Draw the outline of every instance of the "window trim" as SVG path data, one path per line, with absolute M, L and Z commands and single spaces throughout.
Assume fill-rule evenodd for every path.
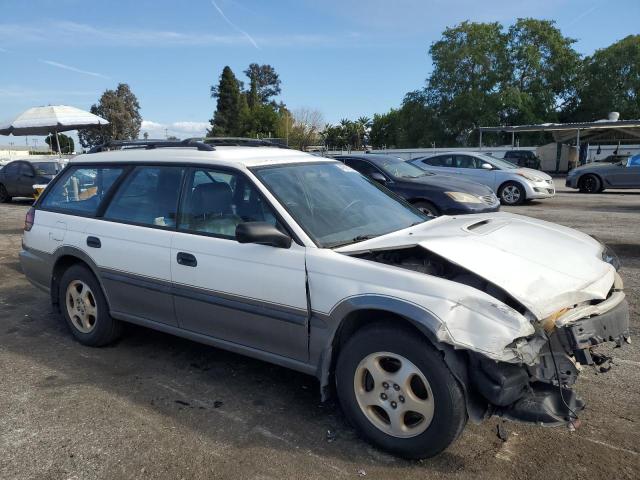
M 238 243 L 236 239 L 225 235 L 180 228 L 180 223 L 179 221 L 182 208 L 182 204 L 186 190 L 187 182 L 190 175 L 198 170 L 215 170 L 226 173 L 235 174 L 243 177 L 253 187 L 260 198 L 271 209 L 279 223 L 283 225 L 288 235 L 300 246 L 304 246 L 304 244 L 298 237 L 271 202 L 265 197 L 251 177 L 241 170 L 223 166 L 218 166 L 207 164 L 201 165 L 191 165 L 184 176 L 178 203 L 177 218 L 175 231 L 181 233 L 228 240 Z
M 67 164 L 62 171 L 60 171 L 48 185 L 44 194 L 41 194 L 33 205 L 33 209 L 85 218 L 99 218 L 97 215 L 101 210 L 106 201 L 110 199 L 116 186 L 120 184 L 122 180 L 128 176 L 128 171 L 127 164 L 117 163 L 97 163 L 79 164 Z M 84 168 L 92 168 L 96 169 L 109 167 L 116 168 L 122 168 L 123 170 L 111 186 L 93 213 L 81 212 L 81 211 L 49 207 L 45 207 L 41 204 L 49 196 L 51 192 L 66 174 L 68 170 L 74 169 L 78 170 Z

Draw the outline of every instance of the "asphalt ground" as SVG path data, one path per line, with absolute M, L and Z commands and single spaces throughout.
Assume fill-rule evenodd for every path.
M 460 439 L 438 458 L 422 461 L 405 461 L 376 450 L 357 437 L 334 403 L 320 404 L 317 380 L 279 367 L 131 325 L 122 339 L 107 348 L 92 349 L 76 343 L 58 315 L 52 310 L 47 296 L 30 285 L 21 272 L 18 260 L 23 222 L 29 200 L 0 205 L 0 479 L 112 479 L 127 478 L 188 479 L 192 478 L 317 479 L 362 477 L 387 479 L 466 478 L 517 479 L 540 478 L 640 478 L 640 351 L 637 340 L 640 328 L 640 190 L 587 195 L 564 190 L 562 178 L 556 179 L 559 192 L 554 199 L 503 209 L 574 227 L 602 239 L 618 253 L 632 311 L 632 344 L 620 349 L 602 348 L 615 356 L 615 366 L 605 375 L 587 367 L 575 387 L 588 404 L 576 431 L 503 422 L 495 417 L 479 425 L 469 424 Z M 507 431 L 505 442 L 496 433 L 499 423 Z M 513 271 L 514 277 L 528 273 Z

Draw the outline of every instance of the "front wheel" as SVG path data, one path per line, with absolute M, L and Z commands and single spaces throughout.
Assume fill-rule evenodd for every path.
M 498 195 L 501 201 L 505 205 L 519 205 L 523 203 L 526 199 L 526 193 L 524 187 L 520 184 L 516 182 L 507 182 L 501 186 L 499 190 Z
M 596 176 L 591 174 L 587 174 L 579 180 L 579 188 L 580 192 L 585 193 L 597 193 L 602 190 L 601 186 L 602 186 L 600 179 Z
M 8 194 L 8 192 L 6 188 L 3 184 L 0 184 L 0 203 L 5 203 L 10 202 L 12 197 Z
M 336 368 L 336 383 L 339 400 L 345 414 L 363 437 L 378 447 L 403 457 L 415 459 L 432 457 L 447 448 L 461 433 L 466 423 L 466 410 L 462 389 L 445 364 L 440 353 L 420 334 L 385 324 L 374 324 L 356 332 L 341 349 Z

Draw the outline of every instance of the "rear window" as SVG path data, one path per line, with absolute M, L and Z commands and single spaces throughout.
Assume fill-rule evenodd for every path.
M 123 167 L 83 167 L 79 166 L 69 168 L 47 194 L 40 206 L 45 209 L 49 209 L 58 211 L 91 215 L 95 214 L 102 200 L 115 181 L 123 172 Z

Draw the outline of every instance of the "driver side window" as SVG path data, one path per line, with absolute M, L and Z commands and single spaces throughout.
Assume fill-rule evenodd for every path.
M 191 171 L 188 177 L 180 211 L 179 228 L 183 230 L 231 239 L 235 239 L 235 231 L 238 224 L 245 222 L 266 222 L 276 226 L 278 222 L 274 212 L 247 178 L 238 173 L 222 171 L 198 169 Z

